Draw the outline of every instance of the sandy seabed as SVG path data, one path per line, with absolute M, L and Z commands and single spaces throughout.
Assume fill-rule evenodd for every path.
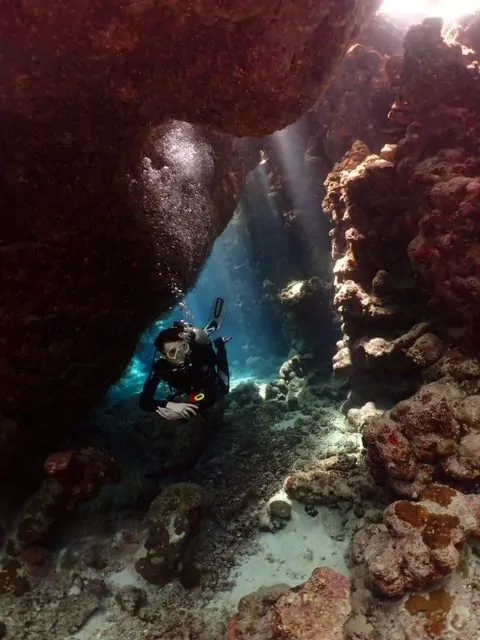
M 299 411 L 287 413 L 282 421 L 271 422 L 260 411 L 248 415 L 248 419 L 227 422 L 210 454 L 185 478 L 211 490 L 218 499 L 211 515 L 203 524 L 198 539 L 197 560 L 202 572 L 201 586 L 187 592 L 176 580 L 162 589 L 147 583 L 135 572 L 134 563 L 138 549 L 123 543 L 123 531 L 140 532 L 142 523 L 131 519 L 120 523 L 115 534 L 80 536 L 69 541 L 68 546 L 56 555 L 55 570 L 40 578 L 32 591 L 19 599 L 5 600 L 0 612 L 9 632 L 8 640 L 110 640 L 147 638 L 151 640 L 224 640 L 227 625 L 242 597 L 262 587 L 283 583 L 293 587 L 306 581 L 317 566 L 329 566 L 347 576 L 346 554 L 356 519 L 349 504 L 337 508 L 317 507 L 313 512 L 294 502 L 291 521 L 273 533 L 260 531 L 258 524 L 258 508 L 282 486 L 287 475 L 293 470 L 342 449 L 355 450 L 359 445 L 358 436 L 347 431 L 343 416 L 330 407 L 325 406 L 306 416 Z M 120 607 L 118 593 L 138 589 L 145 599 L 134 614 Z M 86 566 L 83 559 L 94 547 L 103 559 L 97 566 Z

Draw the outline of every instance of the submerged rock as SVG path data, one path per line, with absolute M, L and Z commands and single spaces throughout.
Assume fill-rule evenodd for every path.
M 329 568 L 320 568 L 315 570 L 309 580 L 299 587 L 291 589 L 283 585 L 260 590 L 242 599 L 238 607 L 238 613 L 230 622 L 227 633 L 228 640 L 282 640 L 287 637 L 292 640 L 341 640 L 343 636 L 343 627 L 350 614 L 350 585 L 347 579 Z
M 277 517 L 283 519 L 290 519 L 292 511 L 292 502 L 284 491 L 280 491 L 269 499 L 268 504 L 269 513 L 274 517 Z
M 373 483 L 366 469 L 358 465 L 356 457 L 345 454 L 341 454 L 320 461 L 310 470 L 297 472 L 288 477 L 285 483 L 285 490 L 289 497 L 309 505 L 336 505 L 343 502 L 353 502 L 364 494 L 371 492 Z
M 138 587 L 127 585 L 118 590 L 115 595 L 115 599 L 123 610 L 133 615 L 138 615 L 139 611 L 147 602 L 146 594 L 144 590 Z
M 197 485 L 186 483 L 168 486 L 152 504 L 147 516 L 148 537 L 145 543 L 146 554 L 137 560 L 135 566 L 137 571 L 147 581 L 160 586 L 165 585 L 177 575 L 183 555 L 191 538 L 196 532 L 201 518 L 209 507 L 212 499 L 210 495 Z
M 120 471 L 115 461 L 106 453 L 90 447 L 84 450 L 53 454 L 47 459 L 44 466 L 47 476 L 39 488 L 24 504 L 15 521 L 7 543 L 7 552 L 12 555 L 17 555 L 26 548 L 46 540 L 57 522 L 83 502 L 89 501 L 96 497 L 104 485 L 118 482 L 120 478 Z
M 409 590 L 420 590 L 451 574 L 457 567 L 460 561 L 460 547 L 470 535 L 478 535 L 480 523 L 480 504 L 477 496 L 465 496 L 447 486 L 433 484 L 421 494 L 419 502 L 399 501 L 389 506 L 384 513 L 384 525 L 370 525 L 355 534 L 352 551 L 354 564 L 364 563 L 369 581 L 379 592 L 390 597 L 399 597 Z

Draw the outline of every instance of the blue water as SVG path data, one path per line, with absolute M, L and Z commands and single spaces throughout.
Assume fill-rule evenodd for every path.
M 113 401 L 139 392 L 150 369 L 154 353 L 153 340 L 158 332 L 176 320 L 185 319 L 197 326 L 204 326 L 208 321 L 213 301 L 219 296 L 225 299 L 228 311 L 220 335 L 233 338 L 228 345 L 228 350 L 232 385 L 245 379 L 265 381 L 277 378 L 279 368 L 288 356 L 289 348 L 282 334 L 280 321 L 264 298 L 261 277 L 252 267 L 248 257 L 249 249 L 248 233 L 239 212 L 215 244 L 212 253 L 203 270 L 195 287 L 173 311 L 169 316 L 157 322 L 147 330 L 140 340 L 135 354 L 122 379 L 108 391 L 105 401 Z

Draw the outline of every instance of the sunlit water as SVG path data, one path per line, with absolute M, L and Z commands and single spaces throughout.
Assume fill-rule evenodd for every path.
M 411 17 L 416 22 L 419 16 L 427 17 L 430 16 L 438 16 L 443 18 L 446 23 L 450 22 L 462 16 L 470 14 L 480 9 L 480 0 L 384 0 L 379 12 L 384 13 L 393 18 L 399 18 L 403 21 L 407 20 Z

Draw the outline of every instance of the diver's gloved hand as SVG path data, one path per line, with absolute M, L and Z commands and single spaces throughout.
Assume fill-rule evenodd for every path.
M 196 405 L 182 402 L 167 402 L 166 407 L 159 407 L 156 409 L 156 413 L 165 419 L 170 421 L 174 421 L 184 419 L 188 419 L 189 417 L 196 416 L 198 408 Z

